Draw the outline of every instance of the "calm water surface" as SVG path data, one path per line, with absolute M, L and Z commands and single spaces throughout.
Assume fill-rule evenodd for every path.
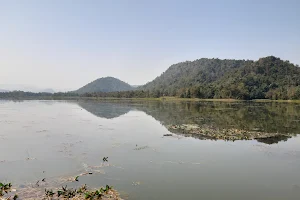
M 45 177 L 49 188 L 52 183 L 60 184 L 62 180 L 72 177 L 85 172 L 94 171 L 93 175 L 81 176 L 79 183 L 69 183 L 74 187 L 86 183 L 90 186 L 112 185 L 127 199 L 140 200 L 169 199 L 176 200 L 189 199 L 220 200 L 254 200 L 300 199 L 300 139 L 297 135 L 300 131 L 300 108 L 298 104 L 255 103 L 222 103 L 206 102 L 196 103 L 136 102 L 54 101 L 0 101 L 0 181 L 9 181 L 18 186 L 33 184 Z M 196 138 L 177 135 L 170 137 L 162 137 L 169 132 L 164 125 L 184 123 L 196 124 L 209 124 L 217 127 L 276 132 L 294 133 L 294 138 L 271 141 L 237 141 L 233 142 L 202 140 Z M 103 156 L 108 156 L 109 162 L 104 165 L 102 160 Z

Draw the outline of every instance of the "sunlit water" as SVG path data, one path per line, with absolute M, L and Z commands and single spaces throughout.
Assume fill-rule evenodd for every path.
M 69 183 L 73 188 L 85 183 L 93 187 L 109 184 L 119 191 L 124 198 L 136 200 L 172 199 L 235 200 L 300 199 L 300 137 L 296 136 L 286 141 L 280 141 L 270 144 L 263 143 L 256 141 L 239 141 L 231 142 L 204 140 L 178 135 L 171 137 L 162 137 L 169 132 L 164 125 L 172 123 L 207 123 L 222 127 L 231 127 L 247 129 L 259 129 L 265 131 L 276 131 L 289 132 L 297 134 L 300 129 L 300 113 L 298 104 L 272 104 L 184 103 L 138 102 L 104 102 L 82 101 L 77 102 L 53 101 L 0 101 L 0 181 L 12 182 L 15 186 L 33 184 L 46 177 L 46 182 L 66 177 L 74 177 L 81 173 L 90 171 L 95 166 L 103 164 L 102 158 L 108 155 L 108 163 L 92 175 L 80 176 L 78 183 Z

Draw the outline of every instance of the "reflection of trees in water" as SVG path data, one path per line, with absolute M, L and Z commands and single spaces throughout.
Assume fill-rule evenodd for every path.
M 109 119 L 115 118 L 125 114 L 129 112 L 132 108 L 130 105 L 122 103 L 112 103 L 106 102 L 88 101 L 78 101 L 77 104 L 81 107 L 94 115 L 98 117 Z
M 300 132 L 300 126 L 298 126 L 300 115 L 300 105 L 296 104 L 276 103 L 265 103 L 243 102 L 234 103 L 216 102 L 173 102 L 151 101 L 140 101 L 136 102 L 132 101 L 124 102 L 120 101 L 114 102 L 81 101 L 80 101 L 79 100 L 78 105 L 95 115 L 99 117 L 103 117 L 109 119 L 117 117 L 126 113 L 132 110 L 141 110 L 153 117 L 164 125 L 175 124 L 190 124 L 209 125 L 217 127 L 221 129 L 233 128 L 250 131 L 256 130 L 262 132 L 277 133 L 294 133 L 296 134 Z M 270 143 L 286 140 L 286 138 L 273 138 L 261 140 L 261 142 Z
M 281 141 L 287 141 L 288 139 L 288 137 L 280 135 L 279 136 L 267 138 L 265 138 L 255 139 L 259 142 L 260 142 L 268 144 L 275 144 Z
M 298 126 L 300 117 L 300 107 L 294 104 L 272 103 L 252 103 L 254 102 L 236 103 L 210 102 L 191 102 L 169 103 L 157 102 L 153 105 L 148 105 L 137 108 L 154 117 L 165 125 L 172 124 L 196 124 L 203 125 L 203 124 L 215 126 L 219 128 L 233 128 L 247 130 L 255 130 L 265 132 L 296 133 L 300 133 L 300 126 Z
M 300 117 L 300 106 L 296 104 L 274 103 L 265 103 L 243 102 L 234 103 L 214 102 L 178 102 L 174 103 L 166 102 L 156 102 L 152 104 L 145 104 L 137 109 L 142 110 L 156 119 L 165 125 L 174 124 L 189 124 L 210 125 L 221 129 L 232 128 L 249 131 L 254 131 L 256 130 L 261 132 L 276 133 L 289 133 L 298 134 L 300 131 L 300 126 L 298 125 Z M 281 136 L 278 137 L 261 139 L 257 141 L 269 144 L 277 143 L 280 141 L 285 141 L 289 138 Z

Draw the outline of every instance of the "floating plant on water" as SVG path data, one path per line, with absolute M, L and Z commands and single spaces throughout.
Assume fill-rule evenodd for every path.
M 107 184 L 105 188 L 101 188 L 98 190 L 90 192 L 86 192 L 85 194 L 85 198 L 88 199 L 100 199 L 104 196 L 105 192 L 107 195 L 108 191 L 109 191 L 113 188 L 112 187 L 108 185 Z
M 108 162 L 108 157 L 103 157 L 103 162 Z
M 5 191 L 4 192 L 11 189 L 12 185 L 11 183 L 6 183 L 8 184 L 2 183 L 0 181 L 0 187 L 1 191 Z
M 77 193 L 78 192 L 79 193 L 83 193 L 87 191 L 87 185 L 86 184 L 82 186 L 78 189 Z
M 95 190 L 97 191 L 90 192 L 86 192 L 85 195 L 85 199 L 92 199 L 96 198 L 101 199 L 103 195 L 100 190 Z
M 142 146 L 140 147 L 134 148 L 134 150 L 142 150 L 145 149 L 150 147 L 148 146 Z
M 84 185 L 77 189 L 71 189 L 73 188 L 67 189 L 67 186 L 63 187 L 62 185 L 62 189 L 57 191 L 58 192 L 53 192 L 53 190 L 49 190 L 45 189 L 45 193 L 46 197 L 51 198 L 55 197 L 55 196 L 66 199 L 70 199 L 79 197 L 83 197 L 86 199 L 103 199 L 101 198 L 106 196 L 104 195 L 109 193 L 108 192 L 113 188 L 107 184 L 105 188 L 100 188 L 99 190 L 91 191 L 88 190 L 86 185 Z
M 0 197 L 5 195 L 4 194 L 4 193 L 7 194 L 12 191 L 12 184 L 10 183 L 6 183 L 8 184 L 2 183 L 0 181 Z M 18 195 L 16 194 L 15 193 L 12 199 L 14 200 L 18 199 Z M 11 196 L 5 199 L 9 200 L 11 199 Z
M 75 188 L 74 190 L 72 189 L 67 189 L 67 184 L 64 188 L 62 185 L 62 190 L 58 190 L 57 192 L 57 196 L 59 197 L 61 196 L 68 199 L 75 197 L 78 192 Z
M 49 190 L 45 189 L 45 195 L 48 197 L 53 197 L 55 193 L 54 194 L 53 190 Z
M 80 187 L 76 187 L 75 189 L 71 188 L 67 188 L 67 185 L 63 186 L 59 189 L 55 188 L 46 188 L 41 189 L 39 188 L 40 184 L 46 182 L 46 178 L 43 178 L 31 185 L 33 189 L 34 188 L 32 193 L 26 189 L 22 190 L 22 189 L 18 192 L 21 197 L 26 196 L 24 198 L 30 197 L 35 197 L 39 196 L 42 199 L 91 199 L 89 200 L 98 199 L 120 199 L 118 193 L 114 190 L 112 190 L 112 187 L 108 185 L 99 189 L 87 189 L 87 184 Z M 16 200 L 19 198 L 14 189 L 11 189 L 12 185 L 11 183 L 4 184 L 0 182 L 0 199 L 11 200 Z M 87 172 L 67 180 L 72 182 L 75 181 L 79 182 L 79 177 L 83 175 L 89 174 L 93 174 L 93 172 Z M 103 157 L 103 162 L 108 162 L 108 157 Z M 50 181 L 49 183 L 51 183 L 51 179 Z M 45 173 L 45 171 L 42 172 Z M 44 189 L 44 193 L 43 190 Z

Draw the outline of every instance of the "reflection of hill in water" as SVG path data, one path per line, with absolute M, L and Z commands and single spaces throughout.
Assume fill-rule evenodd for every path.
M 222 129 L 232 128 L 249 131 L 257 131 L 273 133 L 300 133 L 299 118 L 300 120 L 300 105 L 296 104 L 274 103 L 253 103 L 255 102 L 237 103 L 211 102 L 173 102 L 151 101 L 141 101 L 135 102 L 131 101 L 125 102 L 104 102 L 85 101 L 77 103 L 83 108 L 97 116 L 107 118 L 112 118 L 117 117 L 126 113 L 133 109 L 143 111 L 153 117 L 164 125 L 177 124 L 191 124 L 208 125 Z M 261 139 L 260 142 L 269 143 L 276 143 L 280 141 L 284 141 L 288 138 L 277 137 L 279 138 L 265 139 Z
M 189 102 L 173 103 L 161 103 L 158 102 L 154 104 L 147 104 L 137 108 L 137 109 L 142 110 L 156 119 L 165 125 L 174 124 L 195 124 L 204 125 L 202 124 L 211 125 L 221 128 L 233 128 L 251 131 L 255 130 L 265 132 L 297 133 L 300 133 L 299 118 L 300 120 L 300 105 L 295 104 L 273 103 L 255 103 L 251 102 L 243 103 L 232 103 L 210 102 L 203 102 L 193 103 Z
M 109 119 L 115 118 L 125 114 L 129 112 L 131 109 L 131 108 L 128 104 L 118 103 L 101 102 L 91 101 L 80 101 L 76 103 L 78 104 L 78 105 L 89 112 L 98 117 Z
M 277 136 L 279 137 L 265 138 L 261 138 L 256 140 L 259 142 L 260 142 L 268 144 L 275 144 L 281 141 L 287 141 L 288 139 L 287 137 L 281 136 Z
M 183 124 L 189 124 L 208 125 L 222 129 L 230 129 L 230 128 L 249 131 L 257 131 L 269 133 L 289 133 L 296 134 L 300 133 L 299 118 L 300 120 L 300 106 L 296 104 L 272 103 L 256 103 L 252 102 L 236 103 L 212 102 L 178 102 L 174 103 L 168 102 L 154 102 L 141 105 L 137 109 L 142 110 L 156 119 L 164 125 L 176 124 L 180 125 Z M 269 144 L 277 143 L 280 141 L 286 141 L 288 138 L 281 136 L 271 138 L 261 139 L 257 141 Z

